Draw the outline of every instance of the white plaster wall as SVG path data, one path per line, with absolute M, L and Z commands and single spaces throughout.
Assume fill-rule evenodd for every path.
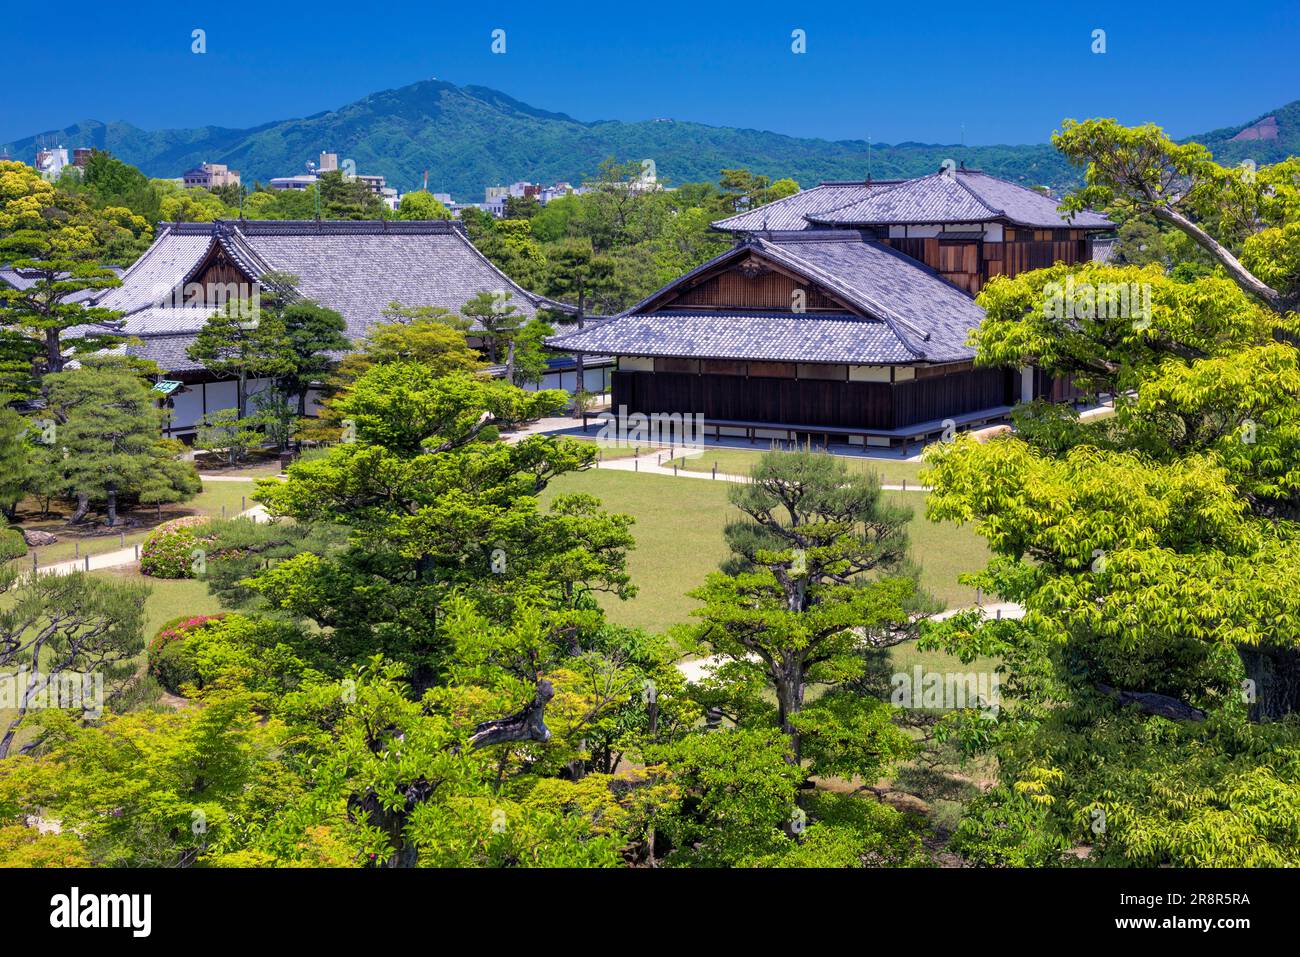
M 849 381 L 890 382 L 890 368 L 886 366 L 849 366 Z

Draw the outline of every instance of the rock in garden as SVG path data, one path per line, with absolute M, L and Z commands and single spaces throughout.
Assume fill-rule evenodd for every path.
M 22 533 L 26 544 L 30 547 L 36 547 L 54 544 L 58 541 L 57 537 L 53 534 L 48 532 L 37 530 L 24 529 Z

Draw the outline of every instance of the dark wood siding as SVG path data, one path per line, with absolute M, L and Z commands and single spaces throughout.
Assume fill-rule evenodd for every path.
M 1092 255 L 1091 242 L 1082 230 L 1017 230 L 1008 228 L 1006 233 L 1016 238 L 1006 242 L 957 242 L 938 238 L 894 237 L 885 240 L 890 246 L 938 271 L 947 279 L 974 296 L 990 278 L 997 275 L 1014 276 L 1021 272 L 1053 266 L 1057 261 L 1073 264 L 1090 261 Z
M 810 283 L 797 281 L 792 277 L 769 270 L 746 276 L 742 268 L 736 268 L 704 280 L 694 287 L 682 291 L 669 302 L 661 304 L 659 308 L 689 309 L 693 311 L 722 308 L 759 309 L 787 311 L 794 307 L 796 290 L 802 290 L 803 309 L 807 311 L 830 310 L 841 311 L 845 308 Z
M 1005 370 L 977 369 L 895 383 L 859 382 L 782 378 L 759 378 L 704 374 L 617 371 L 613 375 L 613 407 L 626 406 L 629 412 L 703 414 L 706 419 L 871 430 L 890 430 L 1013 403 L 1018 376 Z
M 1075 386 L 1072 376 L 1054 377 L 1041 369 L 1034 369 L 1034 398 L 1042 398 L 1054 403 L 1065 402 L 1071 402 L 1083 398 L 1085 394 Z

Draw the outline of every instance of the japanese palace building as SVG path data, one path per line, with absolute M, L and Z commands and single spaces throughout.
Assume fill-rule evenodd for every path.
M 827 183 L 712 224 L 737 238 L 735 247 L 684 275 L 617 316 L 550 340 L 555 349 L 618 357 L 613 379 L 613 408 L 635 413 L 701 414 L 707 431 L 736 435 L 810 434 L 878 445 L 942 431 L 946 419 L 959 425 L 1001 417 L 1015 402 L 1044 394 L 1062 398 L 1062 386 L 1031 370 L 974 368 L 968 336 L 984 317 L 973 298 L 988 279 L 1063 262 L 1069 264 L 1107 257 L 1112 223 L 1096 213 L 1061 214 L 1054 199 L 980 172 L 951 169 L 907 181 Z
M 247 289 L 271 272 L 297 275 L 297 292 L 342 314 L 349 339 L 362 339 L 373 325 L 386 321 L 382 311 L 394 300 L 406 306 L 440 306 L 457 313 L 466 301 L 481 291 L 509 293 L 519 315 L 530 319 L 541 308 L 563 312 L 572 309 L 523 289 L 502 273 L 466 239 L 463 224 L 455 221 L 240 221 L 160 224 L 154 244 L 121 275 L 122 285 L 99 293 L 91 302 L 126 314 L 112 330 L 133 340 L 124 348 L 130 353 L 157 362 L 169 380 L 184 383 L 169 398 L 172 415 L 167 434 L 188 435 L 205 413 L 236 405 L 235 381 L 211 374 L 185 353 L 218 302 L 233 289 Z M 544 387 L 561 387 L 572 373 L 559 368 Z M 596 366 L 587 372 L 596 388 L 607 370 Z M 187 305 L 194 291 L 203 291 L 203 309 Z M 270 384 L 263 380 L 253 380 L 250 394 Z

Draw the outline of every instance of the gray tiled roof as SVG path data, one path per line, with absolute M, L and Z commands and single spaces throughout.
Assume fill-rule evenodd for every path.
M 122 285 L 106 291 L 97 301 L 97 305 L 123 312 L 133 312 L 155 304 L 164 299 L 206 252 L 212 241 L 212 232 L 179 232 L 175 224 L 161 224 L 152 246 L 122 275 Z
M 975 195 L 958 183 L 956 175 L 936 174 L 904 182 L 889 189 L 879 191 L 861 200 L 837 209 L 812 214 L 808 217 L 814 222 L 839 225 L 924 223 L 965 223 L 986 221 L 996 217 L 999 213 L 979 200 Z
M 958 182 L 974 193 L 986 206 L 1000 210 L 1012 223 L 1043 228 L 1059 228 L 1064 227 L 1110 229 L 1116 225 L 1104 216 L 1088 210 L 1071 215 L 1061 213 L 1058 209 L 1059 202 L 1036 191 L 978 171 L 957 170 Z
M 142 337 L 138 343 L 128 344 L 125 348 L 126 352 L 134 356 L 155 361 L 166 372 L 174 373 L 198 371 L 203 368 L 202 364 L 189 358 L 186 351 L 195 338 L 193 332 L 167 335 L 151 335 Z
M 300 293 L 344 314 L 351 335 L 360 336 L 381 319 L 382 310 L 394 299 L 410 306 L 433 305 L 456 311 L 478 291 L 509 292 L 519 313 L 530 317 L 549 302 L 517 286 L 469 243 L 459 224 L 448 221 L 412 222 L 324 222 L 226 221 L 211 223 L 165 224 L 154 244 L 123 276 L 123 286 L 104 294 L 99 304 L 130 313 L 156 304 L 193 273 L 213 243 L 220 243 L 229 256 L 256 279 L 270 270 L 298 275 Z
M 852 230 L 790 232 L 769 238 L 751 238 L 659 291 L 623 314 L 591 328 L 550 338 L 550 345 L 564 350 L 618 354 L 767 359 L 786 358 L 792 361 L 867 364 L 923 361 L 944 362 L 967 360 L 974 352 L 966 343 L 969 332 L 983 320 L 984 312 L 972 299 L 925 266 Z M 651 305 L 675 286 L 752 252 L 826 289 L 860 312 L 855 315 L 767 313 L 708 315 L 701 312 L 660 310 Z
M 978 171 L 959 169 L 902 181 L 862 183 L 827 183 L 765 206 L 713 223 L 714 228 L 739 232 L 806 229 L 811 225 L 854 226 L 954 223 L 972 223 L 1003 219 L 1018 225 L 1039 228 L 1112 228 L 1114 224 L 1099 214 L 1084 211 L 1068 218 L 1057 210 L 1058 202 L 1036 191 Z
M 579 351 L 646 356 L 863 364 L 912 361 L 912 356 L 885 323 L 848 314 L 722 313 L 663 312 L 621 317 L 609 322 L 552 340 L 552 344 Z
M 967 294 L 941 277 L 936 271 L 887 246 L 839 230 L 793 234 L 778 243 L 759 240 L 764 251 L 778 250 L 790 265 L 832 291 L 840 292 L 866 313 L 886 321 L 916 358 L 932 361 L 955 361 L 970 358 L 974 352 L 965 344 L 970 330 L 981 324 L 985 313 Z
M 897 185 L 898 181 L 877 181 L 871 182 L 825 183 L 794 195 L 712 223 L 715 229 L 737 232 L 796 230 L 811 228 L 806 216 L 861 201 L 869 196 Z
M 831 225 L 867 225 L 976 222 L 1004 219 L 1018 225 L 1040 228 L 1110 228 L 1113 224 L 1098 213 L 1082 212 L 1068 218 L 1059 211 L 1057 201 L 1032 190 L 980 172 L 959 169 L 948 172 L 940 172 L 908 181 L 840 208 L 809 214 L 810 221 Z
M 207 308 L 184 308 L 150 307 L 128 315 L 121 322 L 120 333 L 126 335 L 152 335 L 168 333 L 198 332 L 215 310 Z
M 409 306 L 440 306 L 457 313 L 467 300 L 481 291 L 509 293 L 518 314 L 530 319 L 539 308 L 569 308 L 523 289 L 503 274 L 466 239 L 461 224 L 448 221 L 328 222 L 226 221 L 211 223 L 163 224 L 152 247 L 123 275 L 123 286 L 102 293 L 97 304 L 127 313 L 123 333 L 144 336 L 186 332 L 190 341 L 211 310 L 165 305 L 179 286 L 191 279 L 215 243 L 255 280 L 272 270 L 299 276 L 299 293 L 343 314 L 350 338 L 360 338 L 382 319 L 383 309 L 394 300 Z M 184 346 L 170 338 L 150 347 L 152 357 L 172 372 L 197 367 L 184 356 Z

